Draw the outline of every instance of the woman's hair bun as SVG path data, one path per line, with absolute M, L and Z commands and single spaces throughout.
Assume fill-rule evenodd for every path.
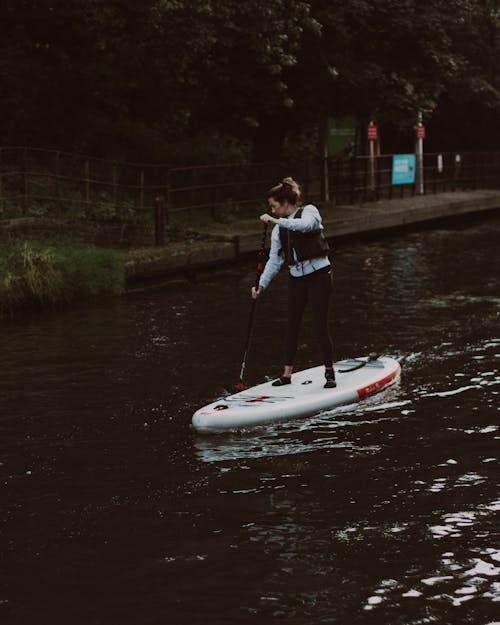
M 284 177 L 281 182 L 269 191 L 267 197 L 276 199 L 276 200 L 281 203 L 287 200 L 290 204 L 295 205 L 299 202 L 301 195 L 300 185 L 291 177 Z

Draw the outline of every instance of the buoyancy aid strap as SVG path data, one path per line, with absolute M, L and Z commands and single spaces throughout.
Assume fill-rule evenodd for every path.
M 284 254 L 288 267 L 289 266 L 296 264 L 293 257 L 293 252 L 291 243 L 291 239 L 290 230 L 280 227 L 279 231 L 281 244 L 281 249 L 279 250 L 279 254 L 285 253 Z M 296 210 L 296 212 L 293 219 L 297 219 L 301 218 L 304 208 L 302 207 Z M 286 252 L 284 253 L 285 244 L 284 239 L 286 239 Z

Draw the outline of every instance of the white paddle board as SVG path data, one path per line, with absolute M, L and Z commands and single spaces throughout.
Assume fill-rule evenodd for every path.
M 400 374 L 400 364 L 390 357 L 379 357 L 373 360 L 368 357 L 355 358 L 334 363 L 337 384 L 335 388 L 325 389 L 324 367 L 320 366 L 293 373 L 291 385 L 273 386 L 271 381 L 253 387 L 222 398 L 197 410 L 192 417 L 192 425 L 198 432 L 214 432 L 242 428 L 247 428 L 276 421 L 309 416 L 338 406 L 355 402 L 382 390 L 394 382 Z

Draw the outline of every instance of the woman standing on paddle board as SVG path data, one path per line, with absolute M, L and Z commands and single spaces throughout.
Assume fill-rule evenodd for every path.
M 329 329 L 329 315 L 332 292 L 332 278 L 330 262 L 328 256 L 329 246 L 323 234 L 322 220 L 318 209 L 312 204 L 299 206 L 301 195 L 300 188 L 296 181 L 288 177 L 268 191 L 267 197 L 269 206 L 275 217 L 266 213 L 259 217 L 262 222 L 276 224 L 272 232 L 269 258 L 260 278 L 258 288 L 252 287 L 252 296 L 255 300 L 260 296 L 285 263 L 289 269 L 288 294 L 288 315 L 284 351 L 284 367 L 282 376 L 273 382 L 274 387 L 290 384 L 298 342 L 298 339 L 303 313 L 307 304 L 311 306 L 316 334 L 325 367 L 326 388 L 336 387 L 333 365 L 333 349 Z

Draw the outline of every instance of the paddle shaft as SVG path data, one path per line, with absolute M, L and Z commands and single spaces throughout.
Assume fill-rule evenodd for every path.
M 252 299 L 246 338 L 242 363 L 240 373 L 238 388 L 240 391 L 243 387 L 243 380 L 245 375 L 247 359 L 251 343 L 254 326 L 255 312 L 257 301 L 257 299 Z M 265 223 L 263 228 L 261 244 L 258 257 L 257 269 L 255 283 L 255 288 L 259 289 L 259 282 L 264 266 L 264 262 L 267 228 L 267 223 Z

